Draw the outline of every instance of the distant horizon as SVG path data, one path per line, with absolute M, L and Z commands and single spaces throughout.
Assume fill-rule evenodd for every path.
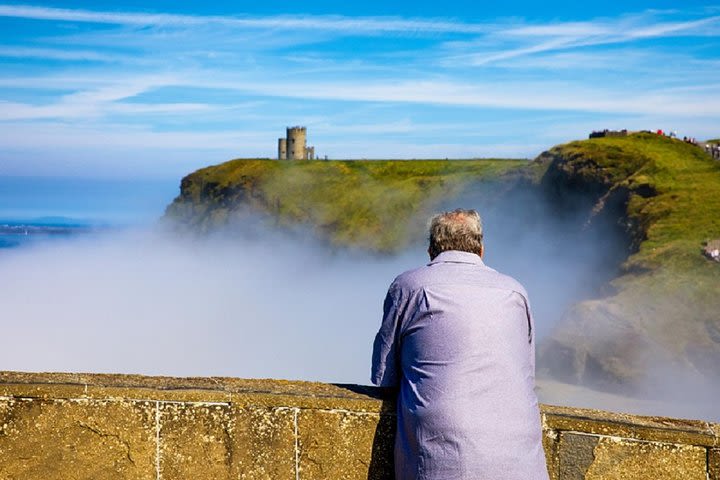
M 91 226 L 121 227 L 126 226 L 142 226 L 154 222 L 162 216 L 164 209 L 179 193 L 180 179 L 171 178 L 161 179 L 121 179 L 38 176 L 0 176 L 0 222 L 12 222 L 31 223 L 54 217 Z

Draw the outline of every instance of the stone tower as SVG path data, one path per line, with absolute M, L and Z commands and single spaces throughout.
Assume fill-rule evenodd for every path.
M 278 138 L 278 160 L 299 160 L 316 159 L 314 146 L 307 146 L 307 132 L 306 127 L 298 126 L 293 127 L 287 127 L 286 132 L 286 138 Z
M 306 146 L 307 138 L 306 127 L 295 126 L 297 127 L 287 127 L 286 159 L 293 160 L 300 160 L 307 159 L 307 151 Z
M 279 138 L 278 141 L 278 160 L 282 160 L 287 158 L 287 139 L 285 138 Z

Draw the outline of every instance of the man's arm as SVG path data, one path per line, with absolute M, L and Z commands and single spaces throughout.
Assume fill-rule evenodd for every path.
M 372 360 L 371 380 L 373 384 L 383 387 L 395 387 L 399 384 L 400 370 L 399 359 L 400 315 L 401 291 L 393 284 L 388 291 L 384 302 L 382 323 L 374 342 Z

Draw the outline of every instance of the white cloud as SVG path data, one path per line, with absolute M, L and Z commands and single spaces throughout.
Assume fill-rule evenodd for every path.
M 396 32 L 470 33 L 475 34 L 489 31 L 490 25 L 436 20 L 411 19 L 388 17 L 375 17 L 317 16 L 282 16 L 260 17 L 218 16 L 201 16 L 168 14 L 109 12 L 29 6 L 0 5 L 0 16 L 40 20 L 52 20 L 140 26 L 154 25 L 188 27 L 212 24 L 243 28 L 290 30 L 328 30 L 353 33 Z
M 627 34 L 628 39 L 648 38 L 678 34 L 681 32 L 696 31 L 704 27 L 717 27 L 720 22 L 720 15 L 694 21 L 682 22 L 676 22 L 660 23 L 655 25 L 651 25 L 630 30 Z
M 528 25 L 506 28 L 502 33 L 509 36 L 532 37 L 553 37 L 557 36 L 568 37 L 580 37 L 613 34 L 614 30 L 610 25 L 597 22 L 569 22 L 567 23 L 558 23 L 542 25 Z
M 476 66 L 480 66 L 499 61 L 538 53 L 570 48 L 574 43 L 573 39 L 557 38 L 528 46 L 496 52 L 464 55 L 449 60 L 453 60 Z
M 151 89 L 156 86 L 168 85 L 173 83 L 172 78 L 160 79 L 146 78 L 134 81 L 117 83 L 91 90 L 82 91 L 62 97 L 62 102 L 70 104 L 76 103 L 85 104 L 93 104 L 116 101 L 134 97 Z
M 16 47 L 0 47 L 0 57 L 19 58 L 34 58 L 55 60 L 96 61 L 105 62 L 126 60 L 129 58 L 116 55 L 111 55 L 94 51 L 82 50 L 64 50 L 48 48 Z
M 682 116 L 699 116 L 718 117 L 720 98 L 688 95 L 666 95 L 660 90 L 649 90 L 617 92 L 552 82 L 478 83 L 426 80 L 422 81 L 310 83 L 306 84 L 252 83 L 239 82 L 231 84 L 220 82 L 217 86 L 242 90 L 263 95 L 322 100 L 411 103 L 471 107 L 487 107 L 523 110 L 558 110 L 617 113 L 658 113 Z
M 683 32 L 695 34 L 700 33 L 702 28 L 718 24 L 720 17 L 714 16 L 697 20 L 681 22 L 663 21 L 654 20 L 653 15 L 643 15 L 620 18 L 613 21 L 603 19 L 593 22 L 560 23 L 541 25 L 532 25 L 513 27 L 502 31 L 503 35 L 523 37 L 557 37 L 580 38 L 611 38 L 624 39 L 661 36 Z
M 160 77 L 139 78 L 127 83 L 122 80 L 102 86 L 109 79 L 97 78 L 95 87 L 64 96 L 56 103 L 40 106 L 9 102 L 5 102 L 0 117 L 5 120 L 13 119 L 72 118 L 107 116 L 118 113 L 173 113 L 218 108 L 208 104 L 187 102 L 183 103 L 162 102 L 156 105 L 120 103 L 121 101 L 156 88 L 169 87 L 183 87 L 236 92 L 250 99 L 257 97 L 289 98 L 307 101 L 375 102 L 379 103 L 431 105 L 522 110 L 591 112 L 604 113 L 655 114 L 717 118 L 720 111 L 720 96 L 708 94 L 715 86 L 706 84 L 684 85 L 684 90 L 656 88 L 641 86 L 620 91 L 607 88 L 586 86 L 576 82 L 520 81 L 502 83 L 494 82 L 469 82 L 452 79 L 403 81 L 399 79 L 387 81 L 368 80 L 304 81 L 289 79 L 282 81 L 262 81 L 241 76 L 221 75 L 211 71 Z M 30 83 L 40 87 L 54 83 L 52 79 Z
M 657 21 L 652 14 L 647 14 L 625 18 L 618 18 L 613 21 L 601 20 L 594 22 L 548 24 L 544 25 L 518 25 L 492 32 L 480 41 L 475 40 L 448 43 L 445 47 L 457 51 L 445 61 L 480 66 L 511 58 L 524 57 L 540 53 L 560 51 L 605 45 L 624 44 L 644 39 L 670 37 L 683 35 L 694 36 L 716 35 L 720 33 L 720 16 L 713 16 L 697 20 L 680 22 L 672 21 Z
M 11 149 L 33 149 L 43 146 L 50 146 L 54 148 L 77 148 L 100 149 L 104 148 L 134 150 L 139 149 L 170 149 L 223 150 L 244 148 L 251 152 L 263 148 L 271 150 L 276 132 L 265 130 L 235 130 L 204 132 L 192 130 L 178 130 L 169 132 L 155 131 L 148 127 L 124 124 L 113 124 L 95 125 L 91 123 L 83 123 L 67 124 L 51 122 L 28 124 L 7 124 L 3 126 L 3 134 L 0 138 L 0 148 Z

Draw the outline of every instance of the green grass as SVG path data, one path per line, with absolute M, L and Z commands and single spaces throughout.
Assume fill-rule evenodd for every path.
M 233 220 L 235 206 L 242 204 L 271 215 L 282 225 L 304 224 L 317 230 L 334 244 L 354 246 L 384 251 L 401 249 L 421 225 L 417 224 L 418 214 L 430 210 L 439 200 L 455 196 L 470 183 L 503 179 L 515 172 L 520 175 L 529 162 L 524 160 L 485 159 L 481 160 L 412 160 L 282 161 L 251 159 L 239 159 L 197 171 L 183 180 L 183 193 L 168 209 L 168 215 L 195 229 L 209 230 Z

